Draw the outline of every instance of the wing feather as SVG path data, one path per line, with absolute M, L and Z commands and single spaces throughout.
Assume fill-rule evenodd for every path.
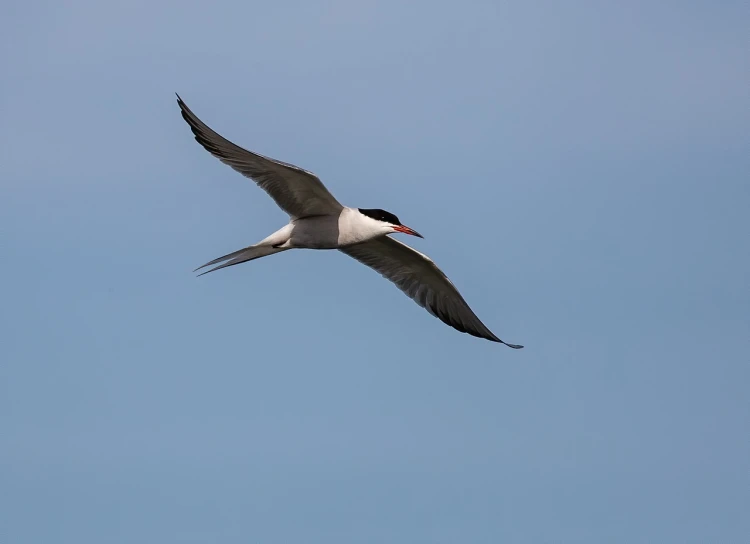
M 378 272 L 384 277 L 395 284 L 400 290 L 430 313 L 451 327 L 474 336 L 505 344 L 511 348 L 518 349 L 524 346 L 504 342 L 491 332 L 474 313 L 453 284 L 429 257 L 388 236 L 384 236 L 367 242 L 345 247 L 339 250 Z
M 263 156 L 240 147 L 219 135 L 199 119 L 182 100 L 178 94 L 177 99 L 184 119 L 189 125 L 196 139 L 206 150 L 241 174 L 253 180 L 272 197 L 276 204 L 294 219 L 313 216 L 338 214 L 343 207 L 326 188 L 317 176 L 296 166 Z

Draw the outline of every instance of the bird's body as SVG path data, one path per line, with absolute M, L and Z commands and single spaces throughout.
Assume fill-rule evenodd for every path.
M 338 215 L 316 216 L 292 220 L 290 224 L 281 229 L 291 227 L 291 231 L 284 231 L 289 234 L 288 247 L 293 248 L 322 249 L 337 249 L 366 241 L 382 235 L 382 224 L 364 215 L 354 208 L 344 207 Z
M 217 264 L 206 273 L 291 249 L 337 249 L 375 270 L 398 286 L 404 293 L 444 322 L 462 332 L 518 348 L 523 346 L 505 343 L 497 337 L 481 322 L 445 275 L 427 256 L 388 236 L 396 232 L 422 237 L 419 233 L 401 223 L 396 216 L 383 210 L 345 207 L 336 200 L 315 175 L 293 165 L 265 157 L 239 147 L 219 135 L 198 119 L 178 96 L 178 103 L 197 140 L 205 149 L 240 173 L 252 179 L 271 196 L 274 200 L 290 217 L 289 223 L 258 243 L 215 259 L 198 269 Z

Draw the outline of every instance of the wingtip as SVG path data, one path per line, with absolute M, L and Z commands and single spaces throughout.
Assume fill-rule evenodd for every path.
M 175 93 L 177 100 L 177 102 L 183 116 L 185 116 L 185 114 L 189 112 L 191 113 L 188 107 L 184 101 L 178 93 Z
M 516 344 L 512 344 L 504 341 L 494 335 L 490 336 L 492 337 L 484 337 L 491 341 L 499 343 L 505 345 L 510 348 L 515 349 L 521 349 L 525 347 L 522 345 Z

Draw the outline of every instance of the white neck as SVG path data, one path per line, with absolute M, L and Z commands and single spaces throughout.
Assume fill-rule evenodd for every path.
M 391 233 L 393 230 L 389 224 L 371 218 L 362 214 L 355 208 L 345 208 L 339 216 L 339 245 L 349 245 L 362 242 Z

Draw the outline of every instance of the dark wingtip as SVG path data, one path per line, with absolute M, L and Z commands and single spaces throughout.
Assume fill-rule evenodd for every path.
M 493 342 L 497 342 L 513 349 L 521 349 L 525 347 L 523 345 L 515 344 L 508 343 L 500 339 L 492 333 L 491 336 L 481 336 Z M 470 335 L 474 333 L 469 332 Z M 479 335 L 474 334 L 478 337 Z

